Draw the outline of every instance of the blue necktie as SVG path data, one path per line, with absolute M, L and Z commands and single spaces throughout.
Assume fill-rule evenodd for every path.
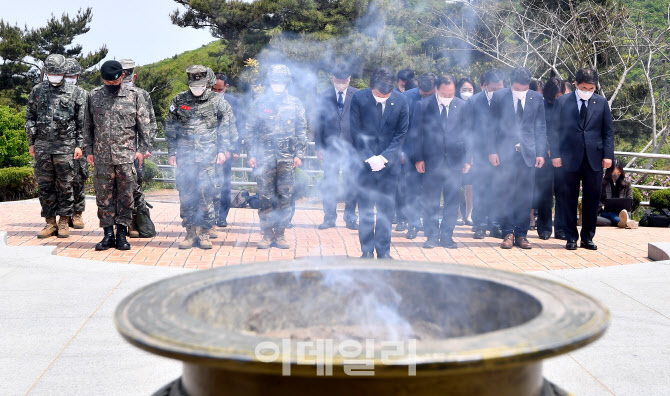
M 341 116 L 343 115 L 344 108 L 343 93 L 343 92 L 338 92 L 338 102 L 337 100 L 340 117 Z

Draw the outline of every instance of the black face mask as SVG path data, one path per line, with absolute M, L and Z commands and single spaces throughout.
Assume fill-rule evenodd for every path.
M 119 85 L 105 85 L 105 86 L 107 90 L 110 94 L 117 94 L 121 87 L 121 84 L 117 84 Z

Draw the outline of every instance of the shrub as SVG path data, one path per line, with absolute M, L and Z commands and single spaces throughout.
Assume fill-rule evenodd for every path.
M 150 160 L 145 160 L 144 163 L 145 168 L 144 172 L 144 182 L 152 182 L 156 177 L 160 177 L 161 173 L 156 163 Z
M 639 206 L 642 201 L 642 195 L 639 189 L 637 188 L 633 188 L 633 202 L 632 211 L 635 211 Z
M 661 190 L 657 190 L 653 192 L 650 196 L 650 206 L 657 210 L 660 210 L 664 208 L 670 208 L 670 189 L 665 189 Z
M 9 201 L 33 198 L 38 196 L 37 184 L 33 172 L 33 168 L 29 167 L 0 168 L 0 201 Z
M 24 167 L 30 165 L 31 157 L 28 150 L 28 143 L 24 128 L 25 118 L 25 113 L 17 111 L 9 107 L 0 105 L 0 168 L 11 167 Z

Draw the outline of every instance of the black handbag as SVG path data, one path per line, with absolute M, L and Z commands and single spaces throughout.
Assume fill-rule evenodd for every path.
M 645 213 L 639 223 L 640 226 L 649 227 L 670 227 L 670 211 L 668 208 L 664 208 L 659 212 L 655 212 L 651 209 L 646 209 Z

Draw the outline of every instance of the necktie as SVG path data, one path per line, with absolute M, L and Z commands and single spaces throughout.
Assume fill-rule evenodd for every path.
M 382 103 L 378 103 L 376 104 L 379 121 L 379 126 L 381 127 L 382 120 L 383 114 L 383 110 Z
M 582 126 L 585 126 L 585 123 L 587 115 L 587 111 L 586 100 L 582 99 L 580 99 L 581 103 L 580 114 L 581 122 Z
M 343 93 L 343 92 L 338 92 L 338 102 L 337 100 L 340 117 L 341 116 L 343 115 L 344 108 Z
M 442 128 L 446 131 L 448 115 L 448 111 L 445 105 L 441 105 L 441 115 L 440 113 Z
M 522 119 L 523 115 L 523 108 L 522 104 L 521 99 L 518 99 L 517 104 L 516 115 L 516 119 L 518 123 L 520 123 Z

